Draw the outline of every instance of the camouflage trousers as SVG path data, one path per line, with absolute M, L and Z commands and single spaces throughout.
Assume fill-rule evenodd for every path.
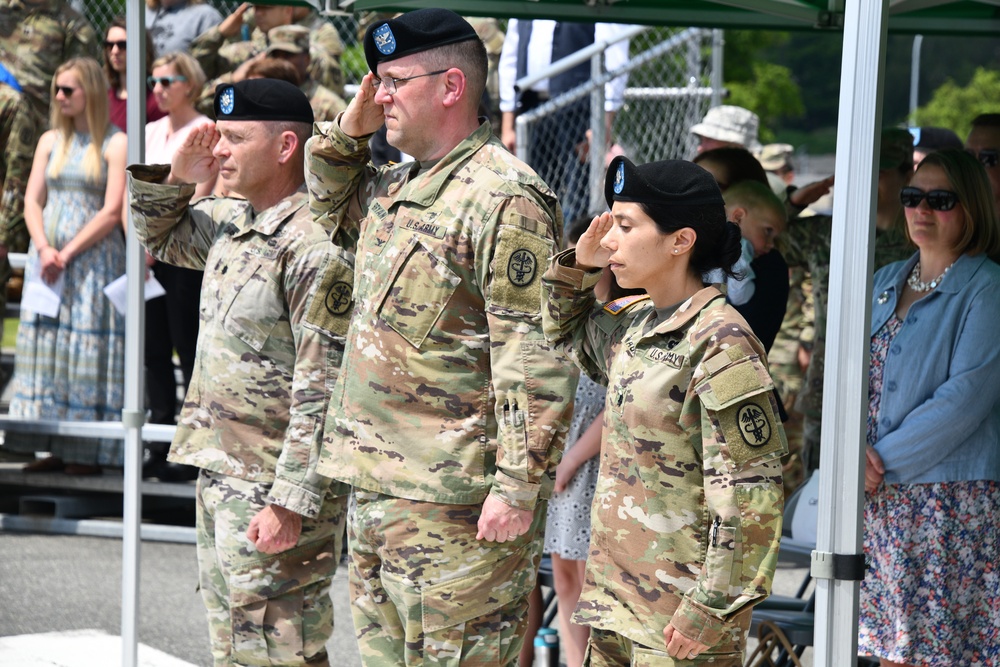
M 678 667 L 704 664 L 713 667 L 742 667 L 745 652 L 746 638 L 750 620 L 750 613 L 743 613 L 745 627 L 738 634 L 741 639 L 721 644 L 712 648 L 695 658 L 680 660 L 670 657 L 666 651 L 665 644 L 657 647 L 647 647 L 615 632 L 593 628 L 584 659 L 584 667 Z
M 329 590 L 341 553 L 346 514 L 347 496 L 326 496 L 317 518 L 302 517 L 302 532 L 296 547 L 279 554 L 263 554 L 245 537 L 250 520 L 264 507 L 270 485 L 202 470 L 198 478 L 196 526 L 200 589 L 207 612 L 212 653 L 215 667 L 243 666 L 329 665 L 325 645 L 333 631 L 333 610 Z
M 24 197 L 36 144 L 42 132 L 42 123 L 34 114 L 23 95 L 7 85 L 0 84 L 0 244 L 6 245 L 10 252 L 27 252 L 29 238 L 23 215 Z
M 534 587 L 541 556 L 547 502 L 539 501 L 531 528 L 516 540 L 501 544 L 476 540 L 481 505 L 452 505 L 415 501 L 355 490 L 355 506 L 348 523 L 352 609 L 362 662 L 368 667 L 393 667 L 405 665 L 448 665 L 503 666 L 516 664 L 527 623 L 528 596 Z

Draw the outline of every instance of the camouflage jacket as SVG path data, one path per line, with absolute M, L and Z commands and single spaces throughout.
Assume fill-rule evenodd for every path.
M 191 41 L 190 52 L 199 62 L 209 80 L 205 90 L 214 92 L 216 84 L 230 81 L 229 74 L 247 60 L 267 50 L 268 38 L 260 29 L 253 28 L 248 41 L 227 40 L 216 25 Z M 344 80 L 339 58 L 343 50 L 343 44 L 335 27 L 327 20 L 313 12 L 294 24 L 310 29 L 310 49 L 311 63 L 309 71 L 311 79 L 325 86 L 339 95 L 343 94 Z
M 344 134 L 337 123 L 317 124 L 317 134 L 307 143 L 310 203 L 317 218 L 329 217 L 331 226 L 361 225 L 355 285 L 356 307 L 348 338 L 350 342 L 326 427 L 320 471 L 360 488 L 406 498 L 451 504 L 479 504 L 490 492 L 511 506 L 528 510 L 551 491 L 551 477 L 565 441 L 577 377 L 567 359 L 545 343 L 541 323 L 541 272 L 559 241 L 562 219 L 553 193 L 531 170 L 502 147 L 486 122 L 426 172 L 413 162 L 375 169 L 368 161 L 367 139 L 355 140 Z
M 207 197 L 191 205 L 194 185 L 171 186 L 160 184 L 169 167 L 134 165 L 127 168 L 130 202 L 137 234 L 156 259 L 179 266 L 205 271 L 201 300 L 200 332 L 195 366 L 169 459 L 243 479 L 272 483 L 269 501 L 307 516 L 315 516 L 330 481 L 316 473 L 323 421 L 341 360 L 350 311 L 353 254 L 330 240 L 328 230 L 310 217 L 304 189 L 256 215 L 246 200 Z
M 545 290 L 544 328 L 549 341 L 569 345 L 584 373 L 608 385 L 600 466 L 592 513 L 592 536 L 583 593 L 574 618 L 577 622 L 621 634 L 648 647 L 663 647 L 663 629 L 671 622 L 684 635 L 711 646 L 740 633 L 747 624 L 751 606 L 769 596 L 777 559 L 782 522 L 783 496 L 780 458 L 787 450 L 762 346 L 742 318 L 714 285 L 703 288 L 661 322 L 651 302 L 643 296 L 626 297 L 606 305 L 596 303 L 592 289 L 601 274 L 571 268 L 576 256 L 568 251 L 556 256 L 543 279 Z
M 73 57 L 88 57 L 99 59 L 100 51 L 95 31 L 86 19 L 62 0 L 0 0 L 0 62 L 16 79 L 27 97 L 33 112 L 44 127 L 48 125 L 51 81 L 58 66 Z
M 339 113 L 346 109 L 347 104 L 345 100 L 328 88 L 311 79 L 299 87 L 309 99 L 314 115 L 315 122 L 333 121 Z
M 809 272 L 812 282 L 813 314 L 813 327 L 803 327 L 804 337 L 799 341 L 811 349 L 812 355 L 796 408 L 806 415 L 816 417 L 822 412 L 822 390 L 825 361 L 825 343 L 828 303 L 830 259 L 833 223 L 831 216 L 821 215 L 789 219 L 786 231 L 778 238 L 778 243 L 789 267 L 801 267 Z M 887 230 L 876 229 L 874 261 L 874 270 L 893 262 L 911 257 L 914 249 L 899 225 Z

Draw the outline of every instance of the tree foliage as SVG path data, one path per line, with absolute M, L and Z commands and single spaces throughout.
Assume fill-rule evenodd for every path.
M 777 47 L 789 39 L 787 33 L 751 31 L 725 31 L 725 54 L 723 70 L 725 85 L 729 92 L 726 103 L 747 108 L 755 112 L 761 119 L 760 140 L 766 143 L 774 140 L 774 130 L 783 120 L 802 116 L 805 112 L 799 87 L 788 67 L 765 60 L 761 55 L 766 51 Z
M 1000 111 L 1000 75 L 997 71 L 983 68 L 977 68 L 967 86 L 960 86 L 954 80 L 949 79 L 935 90 L 929 102 L 916 110 L 917 125 L 945 127 L 954 131 L 962 139 L 970 132 L 972 119 L 983 113 L 995 113 Z

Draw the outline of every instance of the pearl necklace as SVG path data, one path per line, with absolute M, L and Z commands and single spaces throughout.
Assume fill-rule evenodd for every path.
M 914 292 L 923 293 L 929 292 L 937 287 L 946 275 L 954 263 L 945 268 L 941 274 L 929 282 L 924 282 L 920 280 L 920 271 L 921 265 L 919 259 L 910 274 L 907 280 L 907 284 Z

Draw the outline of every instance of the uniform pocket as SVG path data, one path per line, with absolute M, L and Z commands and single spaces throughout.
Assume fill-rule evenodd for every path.
M 446 261 L 437 256 L 417 238 L 413 237 L 396 260 L 390 273 L 388 286 L 380 300 L 379 318 L 416 348 L 420 347 L 438 320 L 443 310 L 461 282 L 461 278 L 449 267 Z
M 272 331 L 284 313 L 284 303 L 278 286 L 268 275 L 264 267 L 259 264 L 241 286 L 227 309 L 224 324 L 225 330 L 238 338 L 257 352 L 261 351 Z
M 532 549 L 528 547 L 496 563 L 492 563 L 465 576 L 423 587 L 421 592 L 422 622 L 425 631 L 433 632 L 454 626 L 489 614 L 510 604 L 519 598 L 529 594 L 534 584 L 537 567 L 528 556 Z
M 335 551 L 336 538 L 332 537 L 232 569 L 229 579 L 233 658 L 237 663 L 256 666 L 299 663 L 323 650 L 325 640 L 332 630 L 332 606 L 328 599 L 328 590 L 339 556 Z
M 735 593 L 734 586 L 740 587 L 742 571 L 742 559 L 741 532 L 737 526 L 719 524 L 715 537 L 711 538 L 707 551 L 705 563 L 705 593 L 708 598 L 707 605 L 716 608 L 723 608 L 729 606 L 729 601 Z

